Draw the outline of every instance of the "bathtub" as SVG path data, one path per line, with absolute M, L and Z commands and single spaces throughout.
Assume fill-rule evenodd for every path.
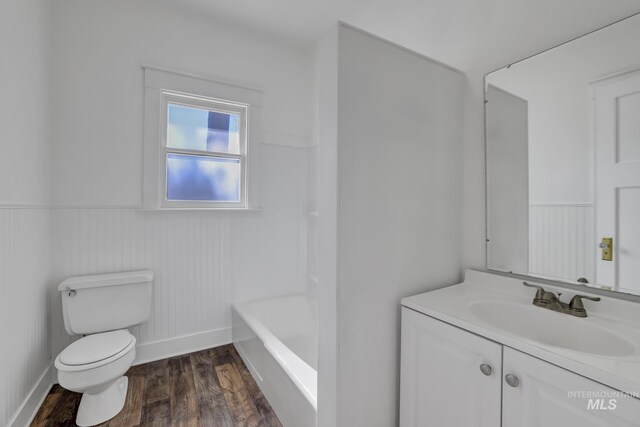
M 290 295 L 270 299 L 234 304 L 232 310 L 232 336 L 235 347 L 284 427 L 316 427 L 317 403 L 317 305 L 315 300 L 305 295 Z

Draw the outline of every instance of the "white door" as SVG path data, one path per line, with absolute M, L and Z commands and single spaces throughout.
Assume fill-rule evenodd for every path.
M 500 427 L 501 361 L 501 345 L 409 309 L 402 308 L 402 317 L 400 423 L 400 427 Z
M 503 414 L 502 427 L 637 427 L 640 423 L 640 400 L 632 397 L 621 397 L 612 389 L 601 384 L 505 346 L 504 350 L 503 373 L 505 380 L 503 386 Z M 509 386 L 506 380 L 506 375 L 512 375 Z M 513 378 L 517 378 L 517 384 L 513 383 Z
M 599 243 L 604 238 L 613 238 L 612 261 L 602 260 L 602 250 L 597 251 L 597 283 L 617 288 L 640 291 L 640 72 L 637 71 L 599 82 L 594 85 L 595 177 L 596 238 Z

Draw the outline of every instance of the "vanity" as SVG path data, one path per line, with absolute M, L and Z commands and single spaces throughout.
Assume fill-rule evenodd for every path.
M 578 294 L 601 299 L 595 302 L 582 297 L 586 318 L 532 304 L 539 290 L 523 284 L 522 279 L 482 271 L 466 270 L 464 283 L 402 299 L 400 426 L 473 427 L 631 427 L 640 425 L 640 310 L 637 303 L 590 293 L 587 287 Z M 542 285 L 545 292 L 558 296 L 559 301 L 570 301 L 577 292 L 559 287 Z

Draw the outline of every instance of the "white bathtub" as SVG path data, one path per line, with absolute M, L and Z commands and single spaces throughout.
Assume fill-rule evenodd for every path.
M 284 427 L 316 427 L 317 400 L 317 304 L 314 299 L 304 295 L 290 295 L 281 297 L 238 304 L 234 304 L 232 312 L 232 329 L 233 343 L 265 396 L 271 405 Z

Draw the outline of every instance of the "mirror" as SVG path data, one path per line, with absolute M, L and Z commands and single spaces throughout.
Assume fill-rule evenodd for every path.
M 487 265 L 489 269 L 594 286 L 640 295 L 640 47 L 640 18 L 639 14 L 489 74 L 485 76 L 485 117 L 487 180 Z

